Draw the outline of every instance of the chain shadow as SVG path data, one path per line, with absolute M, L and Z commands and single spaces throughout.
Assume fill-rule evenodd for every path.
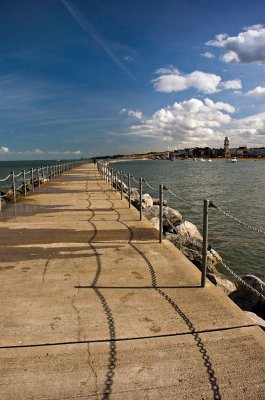
M 155 270 L 152 264 L 146 255 L 132 242 L 133 238 L 133 232 L 131 228 L 122 221 L 120 219 L 121 216 L 117 210 L 115 210 L 118 215 L 118 220 L 122 225 L 126 226 L 130 233 L 129 245 L 142 257 L 148 266 L 151 278 L 152 288 L 164 298 L 171 306 L 175 311 L 182 319 L 188 328 L 194 339 L 201 355 L 205 367 L 207 372 L 208 378 L 213 395 L 213 400 L 221 400 L 221 395 L 217 380 L 216 375 L 206 348 L 196 329 L 193 324 L 188 317 L 172 299 L 169 295 L 164 292 L 157 284 L 157 280 Z
M 94 233 L 92 237 L 88 242 L 95 255 L 97 268 L 94 278 L 91 284 L 91 286 L 99 299 L 101 303 L 107 320 L 110 340 L 109 341 L 109 349 L 108 366 L 103 390 L 102 395 L 102 400 L 109 400 L 111 395 L 117 361 L 116 339 L 115 322 L 110 308 L 105 297 L 97 287 L 97 283 L 101 274 L 102 267 L 101 262 L 101 258 L 96 248 L 92 243 L 92 241 L 96 235 L 97 231 L 96 227 L 91 220 L 95 214 L 93 210 L 91 210 L 93 215 L 89 218 L 88 222 L 94 226 Z M 88 192 L 88 184 L 86 190 L 88 197 L 87 199 L 88 203 L 88 209 L 91 205 L 90 196 Z

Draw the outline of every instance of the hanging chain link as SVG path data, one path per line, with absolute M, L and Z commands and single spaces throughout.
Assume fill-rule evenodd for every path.
M 168 192 L 179 200 L 183 202 L 192 206 L 200 207 L 203 206 L 203 203 L 193 202 L 191 202 L 179 196 L 172 191 L 167 187 L 164 184 L 164 190 L 168 191 Z
M 254 231 L 261 234 L 265 235 L 265 231 L 261 230 L 261 229 L 242 221 L 235 217 L 223 210 L 212 202 L 208 205 L 214 208 L 220 213 L 228 218 L 246 228 L 246 229 Z
M 0 182 L 3 182 L 7 180 L 11 177 L 11 174 L 9 174 L 6 178 L 2 179 L 0 179 Z
M 265 300 L 265 296 L 261 293 L 248 284 L 241 278 L 226 264 L 221 260 L 223 259 L 217 259 L 216 255 L 210 249 L 210 252 L 225 269 L 235 278 L 245 287 L 255 294 L 256 295 L 260 297 L 264 300 Z
M 137 184 L 140 182 L 136 180 L 132 174 L 131 176 L 132 180 Z
M 151 186 L 145 178 L 143 178 L 143 182 L 151 189 L 155 191 L 159 190 L 158 189 Z

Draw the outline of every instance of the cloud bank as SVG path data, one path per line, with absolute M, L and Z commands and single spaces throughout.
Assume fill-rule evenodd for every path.
M 204 143 L 209 143 L 213 140 L 222 140 L 223 134 L 220 128 L 230 123 L 232 118 L 229 114 L 236 111 L 234 107 L 227 103 L 221 102 L 214 102 L 208 98 L 203 101 L 193 98 L 189 100 L 181 102 L 177 102 L 170 106 L 161 109 L 154 113 L 151 118 L 144 121 L 140 124 L 131 127 L 131 134 L 146 137 L 151 137 L 163 139 L 165 141 L 173 141 L 186 146 L 191 145 L 198 145 Z
M 228 34 L 224 33 L 219 34 L 215 36 L 215 40 L 212 40 L 206 43 L 206 45 L 215 47 L 224 48 L 225 52 L 221 57 L 222 60 L 227 63 L 254 63 L 265 64 L 265 27 L 261 24 L 250 26 L 245 28 L 243 32 L 241 32 L 236 36 L 228 36 Z
M 247 92 L 246 95 L 249 96 L 254 97 L 258 99 L 265 99 L 265 87 L 257 86 L 256 88 Z
M 223 82 L 221 77 L 215 74 L 202 72 L 203 71 L 195 71 L 189 74 L 183 74 L 173 66 L 169 68 L 162 68 L 157 70 L 155 73 L 161 75 L 156 78 L 152 80 L 153 86 L 157 92 L 161 92 L 168 93 L 181 91 L 186 90 L 191 88 L 195 89 L 199 92 L 206 94 L 212 94 L 217 92 L 223 89 L 241 89 L 242 87 L 241 81 L 239 79 Z

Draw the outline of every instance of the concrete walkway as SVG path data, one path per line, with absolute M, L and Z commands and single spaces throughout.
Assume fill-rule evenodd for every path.
M 75 169 L 45 185 L 37 192 L 16 205 L 10 205 L 3 210 L 0 220 L 0 265 L 1 293 L 0 328 L 0 399 L 31 399 L 155 399 L 265 399 L 265 333 L 222 293 L 208 281 L 205 289 L 200 288 L 200 272 L 168 241 L 158 244 L 158 233 L 147 220 L 139 222 L 139 213 L 117 194 L 104 182 L 92 163 Z

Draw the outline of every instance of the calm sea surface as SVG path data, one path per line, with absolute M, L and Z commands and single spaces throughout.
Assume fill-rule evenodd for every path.
M 0 161 L 0 179 L 2 179 L 6 178 L 9 174 L 9 173 L 13 171 L 17 174 L 21 172 L 21 171 L 25 169 L 27 173 L 30 169 L 31 168 L 35 168 L 44 166 L 57 164 L 62 163 L 65 161 L 47 160 L 31 160 L 29 161 Z M 0 183 L 0 187 L 4 185 Z
M 240 161 L 236 164 L 230 164 L 220 160 L 214 160 L 210 163 L 206 162 L 188 160 L 166 161 L 155 160 L 153 161 L 136 161 L 114 164 L 114 168 L 132 173 L 136 179 L 142 176 L 154 187 L 158 187 L 161 182 L 169 187 L 173 192 L 187 200 L 201 202 L 205 198 L 212 200 L 225 211 L 250 224 L 265 230 L 265 161 Z M 251 273 L 265 280 L 265 236 L 245 229 L 221 215 L 215 209 L 209 208 L 209 241 L 214 249 L 218 251 L 225 261 L 239 275 Z M 170 206 L 179 210 L 185 219 L 195 224 L 202 232 L 202 212 L 201 208 L 189 206 L 164 192 Z M 0 162 L 0 179 L 5 178 L 12 170 L 17 174 L 23 169 L 28 170 L 32 167 L 52 165 L 60 162 L 54 160 Z M 158 197 L 158 193 L 145 186 L 144 193 L 148 193 L 153 197 Z M 138 187 L 134 182 L 133 186 Z
M 204 198 L 211 200 L 224 210 L 240 219 L 265 231 L 265 161 L 239 161 L 235 164 L 229 164 L 222 160 L 215 160 L 208 162 L 185 160 L 168 161 L 164 160 L 151 160 L 149 161 L 134 161 L 114 164 L 114 168 L 132 173 L 136 179 L 142 176 L 154 187 L 158 187 L 161 182 L 168 187 L 176 194 L 192 202 L 202 202 Z M 238 274 L 253 274 L 265 280 L 265 235 L 244 229 L 239 225 L 220 214 L 215 209 L 209 208 L 209 241 L 214 249 L 219 252 L 225 262 Z M 185 219 L 195 224 L 202 233 L 202 209 L 197 207 L 191 207 L 164 192 L 164 196 L 168 201 L 170 206 L 180 211 Z M 143 192 L 157 198 L 159 194 L 145 186 Z M 137 187 L 137 183 L 132 185 Z

